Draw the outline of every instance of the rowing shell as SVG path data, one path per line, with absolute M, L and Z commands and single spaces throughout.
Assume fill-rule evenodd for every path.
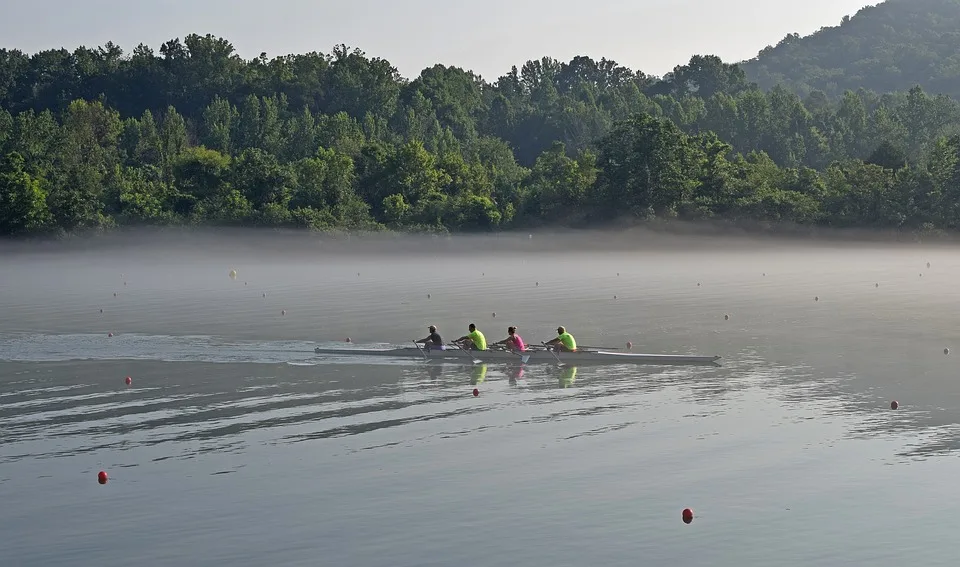
M 428 350 L 411 347 L 391 349 L 367 349 L 359 348 L 337 349 L 324 349 L 317 347 L 314 352 L 318 355 L 343 356 L 371 356 L 401 358 L 412 358 L 461 362 L 469 362 L 475 359 L 485 362 L 522 362 L 521 358 L 528 358 L 525 363 L 558 363 L 557 359 L 566 364 L 633 364 L 656 365 L 705 365 L 720 366 L 717 362 L 721 356 L 710 356 L 663 354 L 622 353 L 599 350 L 580 350 L 576 352 L 561 352 L 555 353 L 542 349 L 524 351 L 523 355 L 506 350 L 468 351 L 449 347 L 445 350 Z

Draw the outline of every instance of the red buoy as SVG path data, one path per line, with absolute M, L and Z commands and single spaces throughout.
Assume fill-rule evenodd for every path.
M 480 396 L 479 395 L 479 391 L 478 389 L 474 389 L 473 392 L 474 397 Z
M 897 410 L 899 406 L 899 403 L 896 401 L 892 401 L 890 405 L 891 409 L 893 410 Z
M 125 384 L 128 385 L 128 386 L 132 384 L 132 378 L 129 376 L 128 375 L 125 379 Z
M 692 509 L 687 508 L 682 511 L 682 519 L 685 524 L 690 524 L 693 520 L 694 515 Z
M 106 484 L 108 480 L 108 476 L 106 472 L 101 470 L 98 474 L 98 481 L 100 485 Z

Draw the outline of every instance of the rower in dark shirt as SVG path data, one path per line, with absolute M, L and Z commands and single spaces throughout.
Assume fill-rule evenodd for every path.
M 437 332 L 437 328 L 432 325 L 428 327 L 429 334 L 426 338 L 415 341 L 419 344 L 422 343 L 428 350 L 432 349 L 445 350 L 443 340 Z

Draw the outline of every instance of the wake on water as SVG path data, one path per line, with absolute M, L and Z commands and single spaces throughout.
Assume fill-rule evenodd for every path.
M 109 337 L 99 334 L 24 334 L 0 339 L 0 362 L 42 362 L 116 360 L 133 360 L 175 362 L 287 364 L 305 366 L 339 362 L 367 362 L 356 357 L 317 355 L 313 348 L 346 348 L 342 343 L 320 343 L 305 341 L 225 341 L 213 336 L 201 335 L 182 336 L 126 334 Z M 379 363 L 395 363 L 408 361 L 370 360 Z M 378 344 L 364 346 L 363 348 L 390 346 Z M 380 357 L 362 357 L 376 359 Z

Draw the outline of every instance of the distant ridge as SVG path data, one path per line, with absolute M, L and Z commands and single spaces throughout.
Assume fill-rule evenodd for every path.
M 918 84 L 927 92 L 960 98 L 960 0 L 889 0 L 883 3 L 861 9 L 856 15 L 844 17 L 840 25 L 824 28 L 806 37 L 790 34 L 778 44 L 761 50 L 757 57 L 740 63 L 749 80 L 768 90 L 778 83 L 804 97 L 816 89 L 833 96 L 862 88 L 880 93 L 908 90 Z

